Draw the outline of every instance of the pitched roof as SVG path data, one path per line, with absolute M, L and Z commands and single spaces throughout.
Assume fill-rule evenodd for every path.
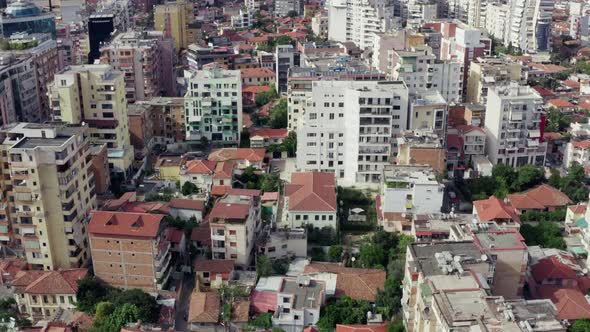
M 578 277 L 576 270 L 577 263 L 571 258 L 561 255 L 554 255 L 552 256 L 546 257 L 540 260 L 531 267 L 531 275 L 536 281 L 540 283 L 547 279 L 567 279 L 576 280 Z
M 384 324 L 378 325 L 349 325 L 337 324 L 336 327 L 336 332 L 386 332 L 388 327 Z
M 549 298 L 554 304 L 556 308 L 556 317 L 561 320 L 565 319 L 572 320 L 590 318 L 590 305 L 581 291 L 577 289 L 569 288 L 560 288 L 544 285 L 539 288 L 539 295 L 543 298 Z
M 480 222 L 490 221 L 497 219 L 509 219 L 516 223 L 520 223 L 520 220 L 518 216 L 514 207 L 500 199 L 494 196 L 484 200 L 473 201 L 474 208 L 477 212 Z
M 262 67 L 264 68 L 244 68 L 240 69 L 241 75 L 242 78 L 259 77 L 269 77 L 274 78 L 276 73 L 272 70 L 268 68 Z
M 220 307 L 220 296 L 215 292 L 193 292 L 191 295 L 189 308 L 188 319 L 188 323 L 216 323 L 219 321 Z
M 259 312 L 265 312 L 272 311 L 276 310 L 277 306 L 277 293 L 270 291 L 264 291 L 252 290 L 250 298 L 252 307 Z
M 261 190 L 257 189 L 248 189 L 234 188 L 230 188 L 227 192 L 228 195 L 244 196 L 253 197 L 260 196 L 261 194 Z
M 586 212 L 587 206 L 586 204 L 578 204 L 574 205 L 569 205 L 568 208 L 574 215 L 584 214 Z
M 116 212 L 105 211 L 93 211 L 91 219 L 88 228 L 89 233 L 104 235 L 130 236 L 145 237 L 153 238 L 157 235 L 159 230 L 161 221 L 165 215 L 146 213 Z
M 167 227 L 166 232 L 166 240 L 171 242 L 174 243 L 179 243 L 181 242 L 184 235 L 184 233 L 182 230 L 172 227 Z
M 190 160 L 185 164 L 186 170 L 184 171 L 188 174 L 204 174 L 211 173 L 214 171 L 216 164 L 214 161 L 206 160 Z
M 254 94 L 268 91 L 270 90 L 270 86 L 266 85 L 244 85 L 242 89 L 242 93 L 254 93 Z
M 485 135 L 485 131 L 480 127 L 472 125 L 459 125 L 454 127 L 456 129 L 463 134 L 466 134 L 474 131 L 479 132 Z
M 225 219 L 245 219 L 249 216 L 250 205 L 246 204 L 225 203 L 217 201 L 215 204 L 208 217 L 214 222 L 214 218 Z
M 214 172 L 214 178 L 219 179 L 223 179 L 232 178 L 234 170 L 235 164 L 233 161 L 225 161 L 221 162 L 217 162 Z
M 194 266 L 195 270 L 199 272 L 223 273 L 229 273 L 234 270 L 234 266 L 235 264 L 234 260 L 196 260 Z
M 213 187 L 212 185 L 211 194 L 213 196 L 221 196 L 225 195 L 228 190 L 231 189 L 231 186 L 223 186 L 219 185 L 219 186 L 214 185 Z
M 251 130 L 250 133 L 250 138 L 258 136 L 265 138 L 284 138 L 288 136 L 288 130 L 285 128 L 274 129 L 272 128 L 260 128 L 262 129 Z
M 314 211 L 329 212 L 336 211 L 336 186 L 334 174 L 326 172 L 296 172 L 291 174 L 291 183 L 285 186 L 285 194 L 289 199 L 288 207 L 290 211 L 303 211 L 310 212 Z
M 201 200 L 185 199 L 178 198 L 174 198 L 170 200 L 170 204 L 169 204 L 171 208 L 180 209 L 193 210 L 202 211 L 204 210 L 205 202 Z
M 525 210 L 536 209 L 541 210 L 545 208 L 545 206 L 535 200 L 531 197 L 525 194 L 508 194 L 507 197 L 512 205 L 517 209 L 521 210 Z
M 552 91 L 545 88 L 541 86 L 534 86 L 533 89 L 537 91 L 541 97 L 548 97 L 555 96 L 555 93 Z
M 590 148 L 590 140 L 574 140 L 572 143 L 572 145 L 576 148 L 582 149 L 586 149 Z
M 197 241 L 207 244 L 205 243 L 210 243 L 211 239 L 211 234 L 210 227 L 208 222 L 203 222 L 197 227 L 193 228 L 192 232 L 191 233 L 191 241 Z
M 568 205 L 572 202 L 566 194 L 555 188 L 547 184 L 542 184 L 524 193 L 527 196 L 543 205 L 545 207 L 559 207 Z
M 266 150 L 262 148 L 220 148 L 222 149 L 217 149 L 211 152 L 208 157 L 208 160 L 215 161 L 240 160 L 247 160 L 253 162 L 263 161 Z
M 68 269 L 57 271 L 21 271 L 14 281 L 12 285 L 16 287 L 25 287 L 23 292 L 31 294 L 76 294 L 78 287 L 78 280 L 82 279 L 88 274 L 88 270 L 83 268 L 78 269 Z
M 575 106 L 571 103 L 563 99 L 552 99 L 547 101 L 547 103 L 559 108 L 564 107 L 573 107 Z
M 345 295 L 354 299 L 371 301 L 375 301 L 376 295 L 379 289 L 383 289 L 385 284 L 386 274 L 385 270 L 373 269 L 351 268 L 343 267 L 336 263 L 330 263 L 316 262 L 305 266 L 304 273 L 333 273 L 337 275 L 336 290 L 336 296 L 340 296 Z

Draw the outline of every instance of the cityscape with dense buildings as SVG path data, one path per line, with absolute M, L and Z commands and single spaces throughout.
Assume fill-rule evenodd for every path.
M 138 332 L 142 331 L 265 332 L 590 332 L 590 0 L 0 0 L 0 332 Z

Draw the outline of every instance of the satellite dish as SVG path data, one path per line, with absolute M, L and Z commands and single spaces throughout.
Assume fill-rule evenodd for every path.
M 453 260 L 458 263 L 461 261 L 461 257 L 457 255 L 453 257 Z
M 481 260 L 483 261 L 487 261 L 488 259 L 487 255 L 486 254 L 482 254 L 481 256 Z

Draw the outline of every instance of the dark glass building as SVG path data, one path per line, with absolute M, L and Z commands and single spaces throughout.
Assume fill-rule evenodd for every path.
M 114 18 L 114 14 L 94 14 L 89 17 L 88 27 L 90 52 L 88 56 L 88 61 L 90 64 L 94 63 L 94 60 L 100 58 L 100 48 L 101 44 L 110 40 L 111 34 L 115 29 Z
M 55 16 L 50 12 L 44 11 L 32 3 L 24 1 L 17 1 L 8 5 L 4 12 L 0 17 L 0 26 L 3 37 L 10 37 L 12 34 L 21 32 L 34 33 L 47 33 L 51 34 L 53 38 L 56 38 L 56 31 Z

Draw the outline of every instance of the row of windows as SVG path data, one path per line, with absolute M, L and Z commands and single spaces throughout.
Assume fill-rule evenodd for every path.
M 295 220 L 301 220 L 301 219 L 305 221 L 309 220 L 309 215 L 306 214 L 302 215 L 297 214 L 296 216 L 295 214 Z M 326 216 L 328 215 L 322 215 L 321 218 L 322 221 L 326 221 L 327 220 L 331 221 L 335 218 L 334 217 L 333 215 Z M 319 221 L 320 219 L 320 215 L 315 215 L 315 221 Z

